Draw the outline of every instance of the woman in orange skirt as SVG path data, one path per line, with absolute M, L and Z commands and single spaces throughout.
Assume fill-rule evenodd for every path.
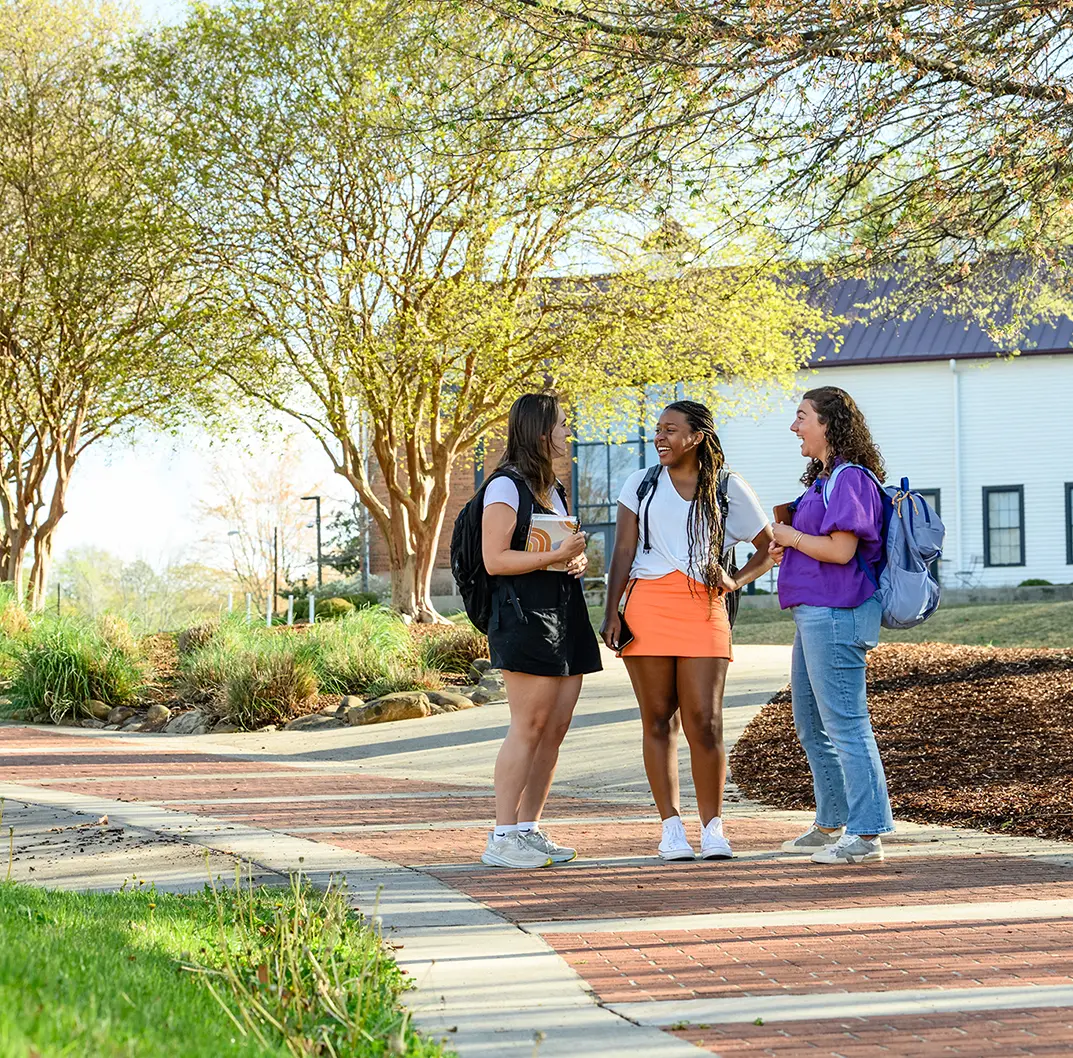
M 708 859 L 731 858 L 732 849 L 724 834 L 721 815 L 727 768 L 722 732 L 722 700 L 728 665 L 732 657 L 731 631 L 723 596 L 758 578 L 773 565 L 767 549 L 773 535 L 769 521 L 753 492 L 742 478 L 725 470 L 723 453 L 709 408 L 692 401 L 677 401 L 663 411 L 654 437 L 660 467 L 640 470 L 628 478 L 619 497 L 615 546 L 609 573 L 603 637 L 623 657 L 641 709 L 645 770 L 664 826 L 658 852 L 666 860 L 694 859 L 680 814 L 676 745 L 678 728 L 683 726 L 690 749 L 692 773 L 701 825 L 700 857 Z M 739 542 L 751 541 L 755 553 L 746 566 L 732 577 L 722 566 L 721 557 Z

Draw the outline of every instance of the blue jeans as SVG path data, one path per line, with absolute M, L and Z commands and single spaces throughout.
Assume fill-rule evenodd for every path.
M 866 700 L 866 652 L 878 643 L 881 609 L 875 596 L 854 609 L 799 605 L 792 608 L 796 628 L 791 667 L 791 687 L 795 728 L 808 759 L 813 777 L 817 825 L 828 828 L 845 826 L 848 833 L 870 835 L 891 832 L 894 828 L 884 771 L 872 729 Z

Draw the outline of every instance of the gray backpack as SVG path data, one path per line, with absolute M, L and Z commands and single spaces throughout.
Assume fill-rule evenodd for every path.
M 946 527 L 920 494 L 911 490 L 907 476 L 902 478 L 899 486 L 884 486 L 870 470 L 853 463 L 844 463 L 835 467 L 822 490 L 825 507 L 840 471 L 855 465 L 873 480 L 880 492 L 883 506 L 883 525 L 881 537 L 885 544 L 885 555 L 877 577 L 857 552 L 857 560 L 865 574 L 877 587 L 877 595 L 882 608 L 882 626 L 894 629 L 907 629 L 924 622 L 940 605 L 940 587 L 930 568 L 930 564 L 941 557 Z

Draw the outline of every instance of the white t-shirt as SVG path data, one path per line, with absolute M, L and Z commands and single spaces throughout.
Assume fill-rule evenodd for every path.
M 492 503 L 505 503 L 517 512 L 520 500 L 520 495 L 517 483 L 507 476 L 500 476 L 492 481 L 485 490 L 483 505 L 485 509 Z M 564 516 L 569 516 L 557 489 L 552 489 L 552 504 L 554 511 Z
M 648 469 L 637 470 L 627 478 L 617 501 L 639 516 L 638 541 L 630 578 L 657 579 L 677 570 L 689 576 L 699 576 L 699 570 L 689 571 L 687 523 L 691 501 L 683 499 L 675 488 L 666 468 L 662 468 L 654 492 L 650 490 L 643 501 L 638 501 L 637 491 Z M 727 485 L 728 514 L 725 535 L 724 550 L 753 539 L 770 521 L 751 488 L 739 475 L 731 473 Z M 644 514 L 647 508 L 651 549 L 644 553 Z M 697 541 L 695 552 L 699 565 L 706 553 L 706 541 L 702 539 Z

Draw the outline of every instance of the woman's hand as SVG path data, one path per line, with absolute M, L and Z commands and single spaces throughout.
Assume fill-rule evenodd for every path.
M 568 562 L 566 566 L 566 572 L 573 577 L 580 579 L 584 574 L 589 563 L 587 555 L 584 551 Z
M 621 620 L 620 615 L 617 610 L 606 615 L 600 630 L 601 637 L 606 645 L 609 649 L 616 650 L 616 646 L 621 634 Z
M 724 569 L 720 565 L 717 588 L 721 596 L 738 590 L 739 586 L 736 580 Z
M 569 566 L 572 560 L 584 553 L 587 538 L 584 532 L 579 531 L 568 538 L 554 551 L 549 553 L 549 564 L 564 564 Z
M 785 548 L 773 541 L 769 546 L 768 553 L 775 565 L 780 565 L 785 555 Z
M 783 549 L 787 547 L 793 546 L 793 541 L 799 537 L 799 531 L 789 525 L 781 523 L 777 523 L 772 526 L 774 542 L 777 546 Z

